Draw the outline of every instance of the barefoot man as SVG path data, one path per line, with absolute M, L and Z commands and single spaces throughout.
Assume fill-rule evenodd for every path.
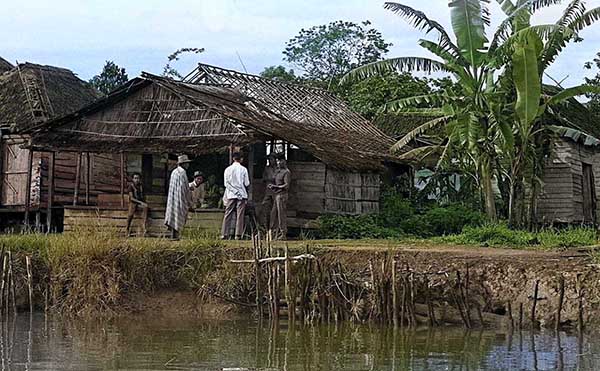
M 189 209 L 191 206 L 191 194 L 186 170 L 189 166 L 190 161 L 187 155 L 182 155 L 178 157 L 178 166 L 171 174 L 168 192 L 167 204 L 165 214 L 165 223 L 171 233 L 171 238 L 177 240 L 186 222 Z

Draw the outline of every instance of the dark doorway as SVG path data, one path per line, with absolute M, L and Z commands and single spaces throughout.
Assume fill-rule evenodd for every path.
M 583 196 L 583 208 L 584 222 L 589 223 L 595 223 L 595 218 L 596 200 L 594 176 L 592 166 L 591 164 L 582 163 L 583 177 L 583 182 L 582 186 Z
M 152 189 L 153 183 L 153 158 L 152 154 L 142 154 L 142 160 L 141 169 L 142 175 L 143 187 L 146 193 L 150 193 Z

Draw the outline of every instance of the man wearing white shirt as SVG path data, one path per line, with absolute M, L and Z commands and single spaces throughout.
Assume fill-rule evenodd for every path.
M 241 164 L 242 160 L 241 154 L 237 152 L 233 154 L 233 163 L 225 170 L 224 175 L 225 193 L 223 198 L 226 207 L 222 227 L 221 239 L 226 239 L 229 235 L 229 228 L 234 215 L 234 210 L 236 210 L 236 219 L 235 238 L 238 239 L 242 238 L 244 230 L 244 217 L 246 205 L 248 198 L 247 188 L 249 187 L 250 183 L 247 169 Z

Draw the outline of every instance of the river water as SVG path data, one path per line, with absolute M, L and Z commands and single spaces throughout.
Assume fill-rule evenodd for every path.
M 160 319 L 149 317 L 137 317 L 112 321 L 69 320 L 35 314 L 31 317 L 26 314 L 4 321 L 0 329 L 1 370 L 108 370 L 117 369 L 140 370 L 407 370 L 452 370 L 500 369 L 511 370 L 600 369 L 600 337 L 593 334 L 578 335 L 561 332 L 558 337 L 552 330 L 546 332 L 477 330 L 467 331 L 461 328 L 441 328 L 398 331 L 374 325 L 332 325 L 296 326 L 291 330 L 284 321 L 275 327 L 266 322 L 260 326 L 253 320 L 212 321 Z

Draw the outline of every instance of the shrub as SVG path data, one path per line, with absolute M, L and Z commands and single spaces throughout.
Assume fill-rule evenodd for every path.
M 415 214 L 415 209 L 409 200 L 405 199 L 401 194 L 391 191 L 387 191 L 382 195 L 380 203 L 380 210 L 379 217 L 381 225 L 388 228 L 401 228 L 401 224 Z
M 485 221 L 485 216 L 479 212 L 458 204 L 441 207 L 434 207 L 429 209 L 422 215 L 417 215 L 407 220 L 400 225 L 403 231 L 419 236 L 424 237 L 439 236 L 460 233 L 465 226 L 477 226 L 482 225 Z
M 391 238 L 400 236 L 399 231 L 389 228 L 384 227 L 379 224 L 379 217 L 375 215 L 345 216 L 337 215 L 327 215 L 319 218 L 320 230 L 320 234 L 322 238 L 337 239 L 352 239 L 375 238 Z

